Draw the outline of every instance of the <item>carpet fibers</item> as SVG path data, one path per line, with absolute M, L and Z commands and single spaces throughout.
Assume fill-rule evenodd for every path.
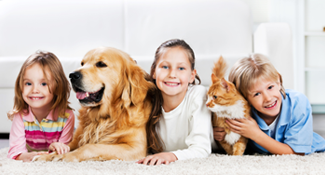
M 61 175 L 76 174 L 138 174 L 144 175 L 173 174 L 229 174 L 233 175 L 240 174 L 247 174 L 251 175 L 256 174 L 270 174 L 278 175 L 297 174 L 301 175 L 310 174 L 325 174 L 325 153 L 312 154 L 307 156 L 288 155 L 274 156 L 254 156 L 250 155 L 240 156 L 230 156 L 218 154 L 213 154 L 206 158 L 200 158 L 189 160 L 173 162 L 169 165 L 151 166 L 141 165 L 137 164 L 133 161 L 121 161 L 117 160 L 105 161 L 89 161 L 76 163 L 58 162 L 32 162 L 24 163 L 21 161 L 12 160 L 7 158 L 7 154 L 8 148 L 4 148 L 0 150 L 0 175 L 13 175 L 17 174 L 21 175 L 25 174 L 46 175 L 57 174 Z

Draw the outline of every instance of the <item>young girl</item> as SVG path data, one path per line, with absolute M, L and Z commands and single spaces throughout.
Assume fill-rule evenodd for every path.
M 150 74 L 159 90 L 157 102 L 155 110 L 152 115 L 157 117 L 151 119 L 148 123 L 147 127 L 148 143 L 148 147 L 152 153 L 157 153 L 138 161 L 138 163 L 153 165 L 168 164 L 177 160 L 181 160 L 199 157 L 207 157 L 211 152 L 211 143 L 214 142 L 212 134 L 211 113 L 205 106 L 207 89 L 200 85 L 194 85 L 196 77 L 200 84 L 200 79 L 196 73 L 194 52 L 184 40 L 174 39 L 165 42 L 158 48 L 155 55 L 155 59 L 152 65 Z
M 286 154 L 298 154 L 303 155 L 318 152 L 325 151 L 325 140 L 320 136 L 313 132 L 312 111 L 311 106 L 308 100 L 303 94 L 293 90 L 288 89 L 284 90 L 281 76 L 267 58 L 260 54 L 254 54 L 250 57 L 241 59 L 232 68 L 229 75 L 229 81 L 233 82 L 237 88 L 252 106 L 252 118 L 248 119 L 231 120 L 227 121 L 232 131 L 242 135 L 250 139 L 248 147 L 251 151 L 259 153 Z M 221 138 L 221 134 L 217 134 L 216 140 Z
M 13 120 L 10 135 L 8 157 L 16 160 L 31 161 L 35 155 L 41 154 L 48 150 L 55 151 L 59 154 L 65 153 L 69 151 L 69 148 L 66 144 L 70 142 L 72 138 L 74 127 L 74 115 L 69 105 L 68 99 L 70 94 L 70 85 L 65 75 L 61 64 L 57 57 L 52 53 L 48 52 L 36 52 L 27 59 L 22 66 L 15 84 L 14 108 L 8 113 L 8 118 Z

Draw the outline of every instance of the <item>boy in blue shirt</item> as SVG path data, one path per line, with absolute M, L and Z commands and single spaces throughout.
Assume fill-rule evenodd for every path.
M 263 55 L 259 54 L 254 54 L 250 57 L 244 58 L 238 61 L 231 70 L 229 76 L 229 81 L 233 82 L 236 87 L 252 106 L 252 118 L 246 119 L 226 120 L 232 132 L 240 134 L 250 139 L 248 147 L 251 151 L 259 153 L 284 154 L 294 154 L 305 155 L 316 152 L 325 152 L 325 139 L 313 132 L 312 112 L 310 104 L 306 96 L 299 92 L 290 89 L 284 90 L 282 83 L 282 77 L 267 58 Z M 225 133 L 220 128 L 216 128 L 214 132 L 219 134 L 215 134 L 215 139 L 221 141 Z

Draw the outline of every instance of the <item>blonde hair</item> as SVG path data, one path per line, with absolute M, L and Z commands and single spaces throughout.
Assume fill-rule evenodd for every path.
M 53 97 L 51 110 L 57 108 L 58 115 L 64 115 L 66 109 L 73 110 L 69 105 L 68 99 L 70 95 L 71 88 L 69 82 L 66 77 L 63 70 L 61 63 L 57 57 L 51 52 L 38 51 L 33 54 L 27 58 L 27 59 L 23 64 L 21 68 L 15 83 L 15 88 L 14 105 L 12 110 L 7 113 L 8 118 L 11 120 L 15 114 L 22 112 L 29 112 L 28 104 L 24 100 L 22 94 L 24 85 L 23 81 L 23 77 L 27 68 L 35 64 L 39 64 L 42 69 L 46 79 L 48 82 L 48 78 L 45 70 L 49 71 L 54 80 L 50 83 L 48 87 L 50 93 L 52 93 L 54 97 Z
M 261 79 L 271 80 L 277 82 L 279 82 L 281 87 L 280 91 L 284 98 L 286 97 L 285 92 L 285 90 L 282 83 L 282 77 L 275 68 L 272 64 L 267 57 L 261 54 L 255 53 L 248 57 L 243 58 L 236 62 L 234 66 L 232 67 L 230 72 L 229 75 L 228 80 L 232 82 L 243 96 L 244 96 L 246 99 L 249 94 L 249 89 L 251 89 L 254 84 Z

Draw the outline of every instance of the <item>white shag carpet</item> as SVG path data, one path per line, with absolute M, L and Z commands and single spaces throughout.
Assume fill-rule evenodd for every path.
M 133 161 L 121 161 L 117 160 L 105 161 L 89 161 L 77 163 L 57 162 L 32 162 L 24 163 L 21 161 L 12 160 L 7 158 L 7 154 L 8 148 L 4 148 L 0 150 L 0 175 L 11 175 L 20 174 L 18 175 L 31 174 L 47 175 L 56 174 L 60 175 L 79 174 L 77 175 L 86 174 L 139 174 L 143 175 L 176 174 L 229 174 L 234 175 L 238 174 L 243 175 L 265 174 L 280 175 L 297 174 L 301 175 L 310 174 L 316 175 L 325 174 L 325 153 L 318 153 L 305 156 L 289 155 L 273 156 L 255 156 L 251 155 L 237 156 L 230 156 L 218 154 L 213 154 L 206 158 L 200 158 L 182 161 L 177 161 L 169 165 L 149 166 L 137 164 Z

